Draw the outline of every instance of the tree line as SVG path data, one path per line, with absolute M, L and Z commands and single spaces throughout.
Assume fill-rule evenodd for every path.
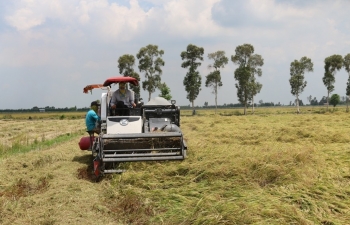
M 264 60 L 262 56 L 258 54 L 254 54 L 254 47 L 250 44 L 244 44 L 236 47 L 235 54 L 230 56 L 231 62 L 237 66 L 234 72 L 235 86 L 237 90 L 237 97 L 240 105 L 244 107 L 244 115 L 248 106 L 252 106 L 252 111 L 254 114 L 254 97 L 262 90 L 262 84 L 257 81 L 257 77 L 262 77 L 262 67 L 264 64 Z M 140 99 L 140 87 L 144 90 L 148 92 L 148 102 L 151 98 L 151 94 L 160 89 L 160 96 L 168 100 L 172 98 L 169 87 L 166 83 L 161 81 L 162 67 L 166 64 L 162 58 L 164 54 L 164 50 L 159 49 L 157 45 L 150 44 L 141 48 L 136 55 L 139 72 L 144 73 L 144 79 L 139 87 L 130 84 L 130 88 L 135 92 L 135 99 Z M 179 54 L 182 60 L 181 67 L 187 70 L 183 80 L 184 89 L 187 93 L 186 97 L 189 101 L 194 109 L 194 102 L 201 91 L 202 77 L 198 70 L 202 63 L 204 52 L 204 48 L 189 43 L 186 49 Z M 327 90 L 327 110 L 331 99 L 328 95 L 334 91 L 335 73 L 344 67 L 349 75 L 346 90 L 346 95 L 350 97 L 350 53 L 345 56 L 337 55 L 328 56 L 325 60 L 323 82 Z M 294 60 L 290 65 L 290 77 L 289 81 L 291 88 L 291 94 L 296 97 L 297 112 L 300 113 L 299 104 L 299 96 L 303 91 L 307 84 L 304 75 L 307 72 L 313 72 L 313 63 L 310 58 L 305 56 L 298 60 Z M 217 102 L 218 90 L 223 84 L 221 80 L 221 69 L 225 67 L 228 63 L 229 59 L 224 51 L 219 50 L 208 54 L 207 58 L 213 61 L 208 66 L 210 71 L 205 77 L 205 86 L 212 89 L 215 99 L 215 109 L 217 109 Z M 134 55 L 129 54 L 125 54 L 119 57 L 118 62 L 119 73 L 124 76 L 128 76 L 133 77 L 140 81 L 140 75 L 134 69 L 136 62 Z M 62 111 L 69 111 L 73 109 L 66 108 Z M 49 108 L 47 111 L 54 110 Z
M 261 66 L 263 65 L 263 59 L 259 54 L 254 54 L 254 47 L 249 44 L 236 47 L 236 54 L 231 56 L 231 61 L 239 66 L 234 74 L 237 81 L 236 85 L 239 102 L 244 106 L 245 114 L 248 103 L 248 100 L 254 100 L 254 96 L 261 91 L 262 85 L 256 81 L 255 76 L 262 76 Z M 148 92 L 148 100 L 152 99 L 150 95 L 159 89 L 161 93 L 160 96 L 170 100 L 171 98 L 170 89 L 165 82 L 161 82 L 162 68 L 165 64 L 162 58 L 164 51 L 159 49 L 157 45 L 150 45 L 140 49 L 136 56 L 138 60 L 138 68 L 140 72 L 144 72 L 145 79 L 142 83 L 142 89 Z M 180 56 L 183 61 L 181 67 L 188 70 L 184 77 L 183 84 L 187 94 L 187 98 L 194 109 L 194 102 L 201 90 L 202 77 L 198 70 L 198 68 L 203 60 L 204 48 L 189 43 L 185 51 L 181 52 Z M 207 67 L 212 70 L 206 77 L 205 86 L 211 88 L 215 97 L 215 105 L 217 110 L 217 97 L 219 88 L 223 85 L 221 79 L 221 74 L 220 70 L 227 64 L 229 59 L 225 55 L 225 51 L 217 51 L 208 54 L 208 58 L 214 62 Z M 133 55 L 125 54 L 118 59 L 118 66 L 120 74 L 133 77 L 140 81 L 140 75 L 134 70 L 136 58 Z M 140 96 L 140 88 L 130 85 L 130 88 L 135 92 L 135 96 Z
M 240 105 L 244 107 L 244 114 L 246 114 L 246 110 L 249 105 L 252 106 L 252 111 L 254 114 L 254 97 L 262 90 L 262 84 L 257 81 L 257 77 L 262 77 L 262 67 L 264 64 L 264 60 L 262 56 L 258 54 L 254 54 L 254 47 L 250 44 L 244 44 L 236 47 L 234 55 L 231 55 L 231 60 L 237 67 L 234 72 L 234 77 L 236 81 L 235 86 L 237 89 L 237 97 Z M 160 96 L 170 100 L 171 98 L 170 89 L 166 83 L 161 82 L 162 68 L 165 64 L 162 58 L 164 51 L 159 49 L 157 45 L 150 44 L 140 49 L 136 56 L 138 60 L 138 67 L 139 71 L 144 73 L 145 79 L 142 83 L 142 89 L 148 92 L 148 100 L 150 100 L 152 93 L 159 89 L 161 93 Z M 202 77 L 198 70 L 202 63 L 204 52 L 204 48 L 189 43 L 186 49 L 179 54 L 183 61 L 181 67 L 188 70 L 183 79 L 184 88 L 187 93 L 186 97 L 190 102 L 194 110 L 194 102 L 201 91 Z M 324 67 L 325 71 L 323 79 L 323 82 L 327 90 L 327 109 L 330 102 L 330 93 L 334 91 L 335 73 L 344 67 L 349 75 L 346 91 L 346 95 L 350 96 L 350 53 L 343 57 L 340 55 L 334 55 L 327 57 L 324 61 L 325 65 Z M 298 60 L 294 60 L 290 66 L 290 77 L 289 81 L 291 88 L 291 94 L 296 97 L 295 105 L 297 106 L 297 112 L 300 113 L 299 102 L 299 97 L 308 83 L 304 79 L 305 72 L 313 72 L 313 63 L 310 58 L 305 56 Z M 223 84 L 221 80 L 221 69 L 227 65 L 229 60 L 224 51 L 219 50 L 208 54 L 207 58 L 213 61 L 208 67 L 211 71 L 205 76 L 205 86 L 212 89 L 215 99 L 215 109 L 217 109 L 217 102 L 218 90 Z M 134 56 L 126 54 L 120 57 L 118 61 L 119 71 L 121 75 L 134 77 L 140 81 L 140 75 L 134 69 L 136 60 Z M 131 87 L 137 96 L 140 96 L 140 87 Z M 313 102 L 309 104 L 315 104 L 315 98 Z

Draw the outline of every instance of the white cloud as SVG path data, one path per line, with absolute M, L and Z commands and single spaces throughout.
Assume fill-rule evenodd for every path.
M 219 1 L 217 0 L 213 0 L 191 1 L 182 0 L 178 1 L 171 1 L 164 5 L 164 22 L 162 28 L 168 33 L 173 36 L 182 37 L 214 36 L 218 35 L 219 29 L 218 31 L 217 26 L 212 19 L 211 11 L 212 5 Z
M 12 16 L 7 16 L 6 19 L 10 25 L 11 25 L 16 28 L 16 29 L 21 31 L 23 30 L 27 30 L 37 26 L 43 24 L 45 20 L 41 15 L 38 15 L 31 10 L 29 9 L 27 9 L 23 8 L 25 9 L 20 9 L 15 12 Z

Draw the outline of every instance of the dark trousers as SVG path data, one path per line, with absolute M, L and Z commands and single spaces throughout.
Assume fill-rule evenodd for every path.
M 119 100 L 116 104 L 116 108 L 114 111 L 112 108 L 112 113 L 111 113 L 112 115 L 121 116 L 128 116 L 130 115 L 130 111 L 128 106 L 124 105 L 124 102 L 120 101 Z

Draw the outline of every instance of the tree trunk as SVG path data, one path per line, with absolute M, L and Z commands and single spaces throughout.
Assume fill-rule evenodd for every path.
M 196 115 L 196 112 L 194 106 L 194 101 L 192 101 L 192 106 L 193 112 L 192 110 L 192 115 Z
M 148 103 L 151 99 L 151 92 L 149 92 L 149 94 Z
M 246 113 L 247 103 L 245 101 L 244 106 L 244 115 L 246 115 Z
M 215 88 L 215 114 L 217 114 L 217 85 Z
M 299 114 L 300 113 L 299 104 L 299 100 L 298 95 L 296 95 L 297 99 L 296 98 L 297 102 L 296 100 L 297 113 Z
M 255 111 L 254 110 L 254 95 L 252 98 L 252 113 L 253 115 Z
M 329 96 L 330 92 L 328 90 L 327 101 L 327 110 L 328 112 L 329 100 Z
M 346 99 L 347 105 L 346 113 L 347 112 L 349 112 L 349 102 L 348 98 L 349 98 L 348 95 Z

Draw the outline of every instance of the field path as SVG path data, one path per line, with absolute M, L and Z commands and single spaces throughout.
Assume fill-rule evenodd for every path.
M 90 152 L 80 150 L 78 144 L 80 137 L 66 143 L 51 147 L 50 149 L 32 151 L 24 154 L 17 154 L 1 159 L 0 164 L 1 177 L 0 186 L 0 224 L 116 224 L 112 217 L 108 217 L 108 212 L 101 216 L 101 212 L 105 210 L 100 201 L 103 189 L 108 188 L 106 182 L 95 183 L 88 179 L 87 168 L 91 161 L 91 156 Z

